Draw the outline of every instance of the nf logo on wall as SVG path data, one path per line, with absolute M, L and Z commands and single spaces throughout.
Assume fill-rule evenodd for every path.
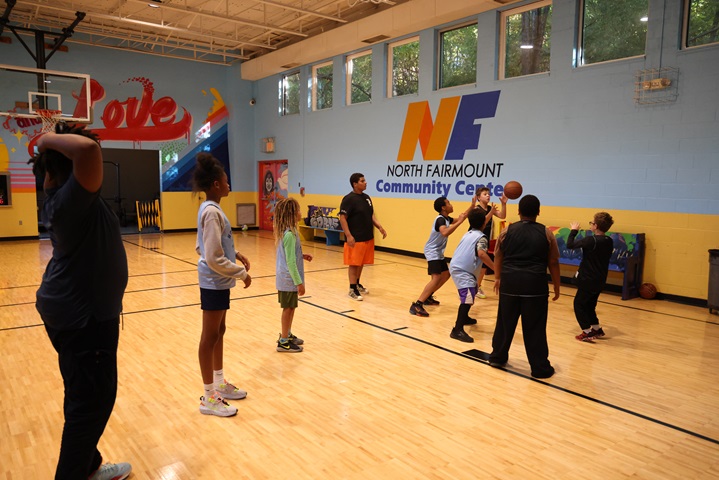
M 503 163 L 463 163 L 466 151 L 478 149 L 482 124 L 477 120 L 495 117 L 501 91 L 488 92 L 445 98 L 441 100 L 434 120 L 427 100 L 409 104 L 396 162 L 387 166 L 387 178 L 378 180 L 375 185 L 378 192 L 410 194 L 419 194 L 448 196 L 452 192 L 462 196 L 472 196 L 478 187 L 489 187 L 491 195 L 502 196 L 503 188 L 499 180 L 486 181 L 499 178 Z M 432 163 L 403 163 L 413 161 L 419 143 L 423 160 Z M 413 182 L 405 182 L 394 179 L 412 177 Z M 450 178 L 459 179 L 453 182 L 443 182 Z M 436 162 L 443 160 L 450 162 Z
M 462 160 L 466 151 L 478 148 L 482 124 L 477 124 L 475 120 L 495 117 L 500 91 L 494 91 L 441 99 L 437 113 L 436 122 L 433 121 L 428 101 L 411 103 L 408 108 L 404 129 L 397 158 L 398 161 L 412 161 L 419 142 L 424 160 Z

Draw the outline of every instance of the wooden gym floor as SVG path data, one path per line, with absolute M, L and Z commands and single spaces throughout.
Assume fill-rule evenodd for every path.
M 363 303 L 347 298 L 347 275 L 340 248 L 313 241 L 302 245 L 315 259 L 306 265 L 307 296 L 301 299 L 293 330 L 306 341 L 304 353 L 284 354 L 274 351 L 281 320 L 275 292 L 275 246 L 270 232 L 253 231 L 234 234 L 237 248 L 251 258 L 252 287 L 233 289 L 225 345 L 226 378 L 249 392 L 248 399 L 234 402 L 240 413 L 234 418 L 205 417 L 197 411 L 202 388 L 196 352 L 201 328 L 193 233 L 124 236 L 131 274 L 124 302 L 124 328 L 120 336 L 118 402 L 99 446 L 107 461 L 130 461 L 136 479 L 411 478 L 536 479 L 719 478 L 719 318 L 706 309 L 639 299 L 624 302 L 614 295 L 602 295 L 598 311 L 608 337 L 592 344 L 575 341 L 578 328 L 572 312 L 573 288 L 564 285 L 561 299 L 550 304 L 548 333 L 551 360 L 558 372 L 545 382 L 531 379 L 519 330 L 506 371 L 491 368 L 481 357 L 489 351 L 498 301 L 492 292 L 471 309 L 479 324 L 466 329 L 476 340 L 470 345 L 448 338 L 459 303 L 451 280 L 437 295 L 442 305 L 428 308 L 430 318 L 412 317 L 407 310 L 428 279 L 424 260 L 377 252 L 375 265 L 366 267 L 361 282 L 371 290 Z M 34 307 L 34 296 L 51 251 L 49 240 L 0 242 L 0 378 L 4 389 L 0 401 L 0 479 L 50 479 L 54 473 L 61 435 L 63 389 L 55 355 Z M 485 281 L 485 291 L 491 290 L 491 277 Z

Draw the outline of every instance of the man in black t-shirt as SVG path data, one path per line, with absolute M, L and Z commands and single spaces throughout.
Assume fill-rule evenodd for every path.
M 374 228 L 375 226 L 386 239 L 387 233 L 375 217 L 372 202 L 369 196 L 364 193 L 367 187 L 364 175 L 360 173 L 353 173 L 349 179 L 353 190 L 343 198 L 340 208 L 340 222 L 346 238 L 344 246 L 344 264 L 348 266 L 348 272 L 350 288 L 348 296 L 355 300 L 360 301 L 370 292 L 359 282 L 364 264 L 374 264 Z
M 535 222 L 540 210 L 540 201 L 535 195 L 526 195 L 518 202 L 520 221 L 512 224 L 500 234 L 495 249 L 495 279 L 494 290 L 499 296 L 499 302 L 496 325 L 492 340 L 492 352 L 489 357 L 489 365 L 495 367 L 502 367 L 506 365 L 515 330 L 520 316 L 522 320 L 522 329 L 526 354 L 531 368 L 531 375 L 536 378 L 550 378 L 555 372 L 548 359 L 549 354 L 546 332 L 549 291 L 546 278 L 547 269 L 549 269 L 554 289 L 553 302 L 559 298 L 560 288 L 559 252 L 555 236 L 544 225 Z
M 36 306 L 58 358 L 65 389 L 64 408 L 65 421 L 55 479 L 126 479 L 132 468 L 128 463 L 104 464 L 97 446 L 114 406 L 117 392 L 117 352 L 119 336 L 119 317 L 122 307 L 122 300 L 128 279 L 127 258 L 120 234 L 119 222 L 100 195 L 103 178 L 103 160 L 97 137 L 81 127 L 70 127 L 60 122 L 55 132 L 42 135 L 36 144 L 40 153 L 30 160 L 36 177 L 42 178 L 46 199 L 42 207 L 41 218 L 50 235 L 53 252 L 36 295 Z

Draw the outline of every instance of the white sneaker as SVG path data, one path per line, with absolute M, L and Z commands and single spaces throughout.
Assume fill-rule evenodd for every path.
M 214 415 L 224 417 L 229 417 L 237 414 L 237 408 L 230 405 L 220 396 L 216 393 L 208 399 L 204 397 L 200 397 L 201 403 L 199 409 L 202 414 L 209 415 Z
M 129 463 L 119 463 L 117 464 L 107 463 L 100 466 L 87 480 L 124 480 L 130 475 L 132 468 Z
M 355 292 L 354 290 L 350 290 L 348 294 L 348 296 L 354 300 L 358 301 L 362 301 L 363 299 L 363 297 Z
M 247 392 L 236 387 L 230 383 L 225 380 L 222 381 L 215 390 L 222 397 L 226 399 L 236 400 L 243 399 L 247 396 Z
M 487 298 L 481 287 L 479 287 L 477 291 L 476 298 L 485 299 Z
M 370 293 L 368 289 L 367 289 L 363 286 L 359 284 L 358 285 L 357 287 L 359 292 L 362 295 L 367 295 Z

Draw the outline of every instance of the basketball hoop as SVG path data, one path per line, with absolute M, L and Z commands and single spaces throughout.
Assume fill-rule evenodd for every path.
M 55 127 L 61 119 L 61 110 L 39 109 L 34 110 L 40 118 L 42 122 L 42 126 L 41 133 L 48 133 L 55 132 Z

